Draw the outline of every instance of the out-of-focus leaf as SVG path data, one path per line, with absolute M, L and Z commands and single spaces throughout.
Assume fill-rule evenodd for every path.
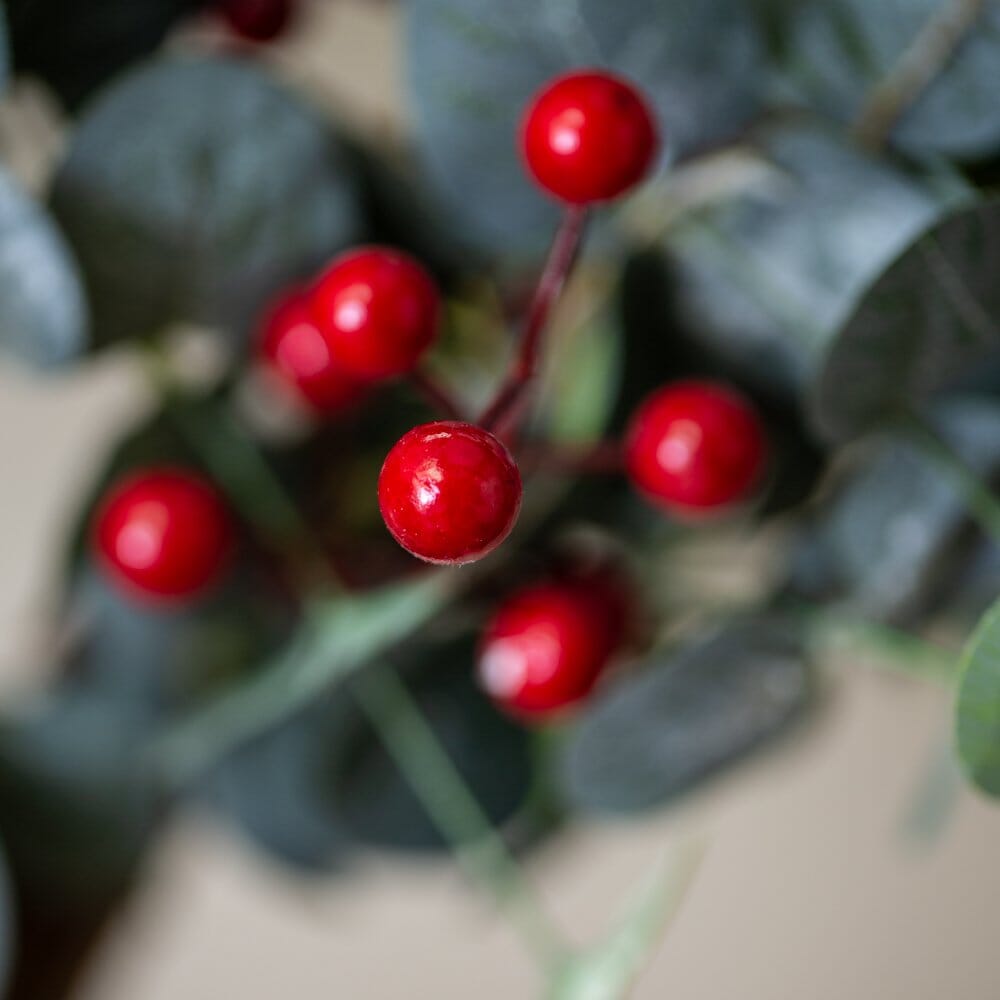
M 37 74 L 48 83 L 69 109 L 74 109 L 101 84 L 133 62 L 153 51 L 161 42 L 171 25 L 188 12 L 197 8 L 204 0 L 96 0 L 7 0 L 10 33 L 16 71 Z
M 637 673 L 611 681 L 574 724 L 559 755 L 558 776 L 569 803 L 585 811 L 622 813 L 649 808 L 671 800 L 786 729 L 803 710 L 810 694 L 809 669 L 801 642 L 794 631 L 780 621 L 748 621 L 731 624 L 673 653 L 659 653 Z
M 1000 600 L 985 614 L 963 650 L 956 710 L 956 741 L 957 751 L 967 776 L 978 788 L 992 796 L 1000 796 Z
M 848 317 L 865 287 L 944 210 L 944 197 L 916 180 L 819 131 L 799 129 L 775 132 L 764 143 L 763 152 L 774 167 L 758 187 L 741 196 L 693 214 L 669 230 L 667 243 L 679 267 L 679 306 L 689 328 L 719 356 L 737 364 L 759 385 L 796 392 L 813 372 L 826 345 Z
M 425 648 L 419 663 L 409 662 L 408 686 L 432 729 L 483 810 L 494 823 L 501 823 L 522 804 L 532 783 L 531 757 L 527 731 L 501 715 L 474 682 L 474 647 L 469 641 Z M 388 847 L 412 849 L 442 848 L 442 836 L 368 723 L 363 721 L 346 749 L 336 777 L 336 795 L 345 824 L 360 841 Z
M 354 182 L 338 145 L 320 116 L 249 64 L 206 59 L 174 59 L 146 67 L 117 80 L 83 115 L 53 185 L 52 206 L 82 264 L 93 311 L 95 338 L 101 345 L 117 338 L 153 334 L 172 321 L 202 322 L 244 332 L 262 307 L 282 286 L 312 269 L 357 234 Z
M 816 427 L 831 440 L 844 440 L 862 434 L 906 414 L 936 394 L 960 386 L 965 378 L 1000 359 L 1000 284 L 995 280 L 1000 263 L 1000 203 L 994 202 L 960 210 L 927 230 L 873 283 L 828 350 L 809 401 Z
M 670 154 L 685 154 L 738 129 L 756 109 L 762 83 L 762 45 L 750 12 L 740 0 L 626 0 L 611 4 L 601 0 L 587 0 L 571 5 L 550 1 L 517 0 L 499 5 L 483 0 L 416 0 L 406 5 L 409 74 L 416 104 L 420 146 L 447 213 L 474 238 L 492 247 L 537 249 L 548 238 L 556 212 L 535 189 L 518 160 L 516 131 L 523 106 L 535 90 L 553 75 L 578 66 L 606 66 L 633 78 L 649 96 L 656 110 Z
M 327 870 L 342 863 L 349 848 L 349 838 L 335 807 L 330 771 L 338 757 L 353 705 L 345 696 L 321 699 L 296 716 L 245 745 L 221 763 L 209 777 L 204 792 L 212 806 L 237 825 L 255 844 L 287 864 L 304 871 Z
M 941 599 L 952 595 L 956 581 L 976 542 L 974 535 L 966 530 L 969 515 L 959 489 L 915 443 L 897 436 L 886 436 L 872 443 L 860 467 L 845 470 L 842 480 L 814 514 L 813 523 L 793 564 L 793 589 L 813 600 L 839 600 L 869 618 L 899 622 L 927 612 Z M 936 407 L 931 418 L 936 429 L 970 468 L 988 481 L 1000 471 L 1000 405 L 990 398 L 956 397 Z
M 15 944 L 15 917 L 11 895 L 11 890 L 7 868 L 2 848 L 0 848 L 0 996 L 6 995 L 4 991 L 7 983 Z
M 10 71 L 10 61 L 9 42 L 7 20 L 7 16 L 3 8 L 0 6 L 0 92 L 6 87 Z
M 946 52 L 928 84 L 901 106 L 902 113 L 889 135 L 894 145 L 916 155 L 934 154 L 969 159 L 994 152 L 1000 142 L 1000 110 L 995 99 L 996 80 L 1000 74 L 1000 3 L 985 0 L 976 19 L 968 21 L 965 12 L 973 9 L 968 0 L 898 0 L 892 3 L 872 3 L 867 0 L 808 0 L 795 6 L 790 26 L 789 49 L 792 75 L 818 108 L 845 122 L 856 121 L 874 87 L 887 78 L 933 18 L 963 27 L 952 52 Z M 922 56 L 925 64 L 935 59 L 925 46 Z
M 62 237 L 42 208 L 34 203 L 5 172 L 0 171 L 0 348 L 33 365 L 49 367 L 66 362 L 82 350 L 86 341 L 88 324 L 86 306 L 77 266 Z

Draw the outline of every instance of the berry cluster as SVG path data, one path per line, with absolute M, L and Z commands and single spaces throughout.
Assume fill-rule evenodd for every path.
M 257 341 L 259 363 L 318 417 L 330 418 L 358 404 L 374 386 L 413 375 L 439 335 L 442 298 L 432 278 L 418 262 L 396 249 L 370 245 L 339 255 L 308 287 L 293 289 L 264 316 Z M 415 427 L 398 440 L 387 455 L 378 481 L 378 503 L 387 529 L 404 549 L 426 562 L 454 565 L 476 561 L 496 549 L 513 530 L 521 506 L 522 481 L 514 456 L 519 395 L 526 377 L 508 381 L 481 421 L 442 420 Z M 514 594 L 500 607 L 486 629 L 479 658 L 480 681 L 498 703 L 521 717 L 543 717 L 585 697 L 628 634 L 622 588 L 610 585 L 606 576 L 578 574 L 533 584 Z M 767 449 L 763 428 L 751 404 L 731 387 L 704 381 L 686 381 L 659 388 L 634 414 L 621 449 L 624 471 L 643 496 L 675 516 L 696 517 L 725 508 L 746 498 L 762 478 Z M 521 129 L 521 151 L 530 174 L 572 213 L 623 194 L 645 176 L 657 152 L 657 131 L 647 102 L 629 83 L 601 70 L 571 73 L 548 84 L 529 104 Z M 98 510 L 93 536 L 104 565 L 134 593 L 178 599 L 199 593 L 220 575 L 232 543 L 233 522 L 212 487 L 188 472 L 154 468 L 116 485 Z M 250 19 L 251 4 L 225 5 Z M 520 357 L 522 376 L 532 367 Z

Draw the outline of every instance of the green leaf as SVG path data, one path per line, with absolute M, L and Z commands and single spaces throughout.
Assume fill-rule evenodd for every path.
M 354 181 L 339 146 L 319 115 L 249 64 L 205 59 L 172 59 L 129 73 L 104 92 L 82 117 L 53 184 L 52 206 L 83 266 L 94 317 L 95 336 L 100 345 L 122 337 L 151 335 L 173 321 L 202 322 L 245 334 L 265 302 L 288 282 L 308 273 L 357 234 L 358 224 Z
M 956 743 L 958 755 L 967 776 L 980 790 L 992 796 L 1000 796 L 1000 600 L 984 615 L 963 649 L 956 707 Z
M 701 860 L 703 850 L 700 845 L 687 844 L 663 862 L 646 878 L 613 931 L 603 942 L 572 958 L 558 977 L 548 994 L 549 1000 L 621 1000 L 629 994 L 629 987 L 648 960 L 668 924 L 680 907 Z
M 815 426 L 831 441 L 844 441 L 903 417 L 937 394 L 961 387 L 1000 361 L 1000 284 L 995 280 L 1000 263 L 1000 203 L 993 202 L 959 210 L 921 234 L 871 286 L 830 347 L 821 366 L 809 402 Z
M 0 348 L 33 365 L 48 367 L 62 364 L 81 352 L 86 341 L 88 322 L 83 292 L 77 267 L 61 235 L 42 208 L 34 203 L 5 172 L 0 171 Z
M 454 573 L 438 572 L 410 582 L 389 585 L 363 594 L 327 598 L 315 605 L 293 639 L 252 677 L 167 729 L 150 747 L 153 763 L 171 784 L 181 787 L 224 758 L 230 752 L 288 718 L 334 684 L 410 635 L 447 604 L 459 582 Z
M 187 12 L 195 10 L 204 0 L 87 0 L 86 4 L 72 0 L 6 0 L 12 48 L 18 72 L 37 75 L 45 80 L 67 107 L 74 111 L 99 86 L 120 71 L 158 47 L 171 26 Z
M 812 374 L 826 346 L 850 314 L 864 288 L 945 209 L 942 195 L 917 179 L 869 157 L 827 133 L 801 127 L 774 132 L 762 142 L 768 166 L 759 183 L 744 194 L 688 216 L 667 232 L 666 244 L 678 264 L 677 290 L 681 315 L 692 332 L 721 359 L 740 366 L 756 384 L 796 393 Z
M 9 32 L 8 34 L 7 15 L 3 7 L 0 7 L 0 92 L 6 88 L 10 72 Z
M 0 844 L 0 996 L 3 996 L 10 973 L 15 943 L 15 919 L 12 906 L 11 889 L 4 853 Z
M 493 248 L 537 249 L 549 237 L 556 212 L 527 177 L 517 155 L 517 124 L 526 101 L 547 78 L 575 66 L 606 66 L 633 78 L 652 99 L 670 155 L 682 155 L 738 129 L 756 109 L 763 80 L 761 42 L 751 15 L 742 0 L 643 0 L 584 0 L 572 5 L 521 0 L 498 4 L 480 0 L 415 0 L 405 5 L 409 74 L 416 105 L 420 148 L 446 212 L 474 238 Z
M 892 3 L 873 3 L 868 0 L 809 0 L 796 5 L 791 22 L 788 48 L 792 55 L 791 74 L 818 108 L 846 123 L 857 121 L 873 90 L 894 72 L 904 57 L 920 68 L 917 88 L 902 99 L 897 122 L 890 132 L 890 140 L 903 151 L 920 156 L 932 154 L 969 159 L 992 153 L 1000 142 L 1000 109 L 995 98 L 996 82 L 1000 73 L 1000 6 L 990 0 L 980 3 L 963 0 L 898 0 Z M 919 52 L 917 40 L 934 19 L 939 27 L 936 41 L 954 25 L 958 32 L 943 49 L 925 43 Z
M 869 619 L 903 622 L 928 614 L 945 598 L 950 598 L 978 539 L 967 530 L 969 515 L 961 490 L 915 442 L 898 434 L 885 434 L 865 442 L 853 461 L 841 465 L 818 504 L 813 507 L 792 566 L 792 589 L 812 601 L 838 602 Z M 1000 405 L 990 397 L 961 396 L 944 401 L 929 414 L 933 427 L 969 468 L 988 482 L 1000 469 Z
M 801 641 L 788 625 L 774 620 L 748 621 L 727 625 L 673 653 L 659 653 L 633 674 L 612 681 L 596 696 L 570 730 L 558 761 L 558 777 L 569 803 L 587 811 L 618 813 L 649 808 L 671 800 L 785 730 L 806 706 L 810 692 L 810 676 Z
M 493 824 L 503 823 L 524 801 L 532 783 L 532 765 L 528 732 L 500 714 L 474 681 L 475 644 L 464 639 L 446 644 L 429 646 L 401 658 L 402 672 L 416 704 L 474 798 Z M 358 840 L 382 846 L 409 849 L 439 849 L 447 846 L 438 828 L 396 766 L 371 724 L 365 721 L 357 727 L 336 770 L 337 802 L 345 823 Z

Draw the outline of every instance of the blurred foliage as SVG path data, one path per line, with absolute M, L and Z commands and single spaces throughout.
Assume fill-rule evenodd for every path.
M 350 676 L 372 662 L 398 670 L 460 773 L 509 837 L 527 810 L 633 812 L 672 802 L 786 732 L 811 706 L 815 677 L 799 610 L 810 602 L 920 631 L 941 615 L 966 627 L 1000 592 L 998 545 L 971 521 L 968 497 L 907 429 L 919 417 L 988 486 L 1000 477 L 1000 302 L 997 282 L 1000 211 L 990 192 L 1000 174 L 1000 3 L 959 1 L 636 0 L 490 4 L 479 0 L 407 0 L 401 12 L 414 110 L 411 150 L 403 157 L 350 137 L 253 59 L 154 51 L 197 0 L 6 0 L 11 59 L 0 20 L 0 71 L 40 77 L 75 115 L 44 208 L 0 172 L 0 348 L 41 367 L 139 339 L 164 368 L 163 332 L 178 322 L 202 324 L 225 348 L 229 367 L 211 387 L 174 387 L 96 472 L 71 547 L 61 625 L 72 637 L 48 694 L 0 720 L 0 832 L 16 902 L 15 998 L 60 997 L 102 924 L 129 887 L 161 821 L 180 800 L 193 799 L 227 819 L 260 849 L 301 874 L 346 868 L 359 846 L 435 849 L 442 841 L 354 699 Z M 542 755 L 527 729 L 502 717 L 473 685 L 471 636 L 491 601 L 580 541 L 614 547 L 641 581 L 659 578 L 687 527 L 664 520 L 615 476 L 572 479 L 543 466 L 529 482 L 522 522 L 507 547 L 460 578 L 421 575 L 383 533 L 373 498 L 380 461 L 395 438 L 431 412 L 405 383 L 385 388 L 341 420 L 264 432 L 247 415 L 248 349 L 262 305 L 352 241 L 389 241 L 423 258 L 448 294 L 448 327 L 431 363 L 436 376 L 478 407 L 490 392 L 531 286 L 530 270 L 557 217 L 519 164 L 516 137 L 523 102 L 549 75 L 580 64 L 611 66 L 647 90 L 664 128 L 662 167 L 623 210 L 605 213 L 561 308 L 525 451 L 550 438 L 569 448 L 622 432 L 640 399 L 668 379 L 695 376 L 729 380 L 756 402 L 774 451 L 766 490 L 741 521 L 748 531 L 781 527 L 792 541 L 735 619 L 658 622 Z M 139 464 L 200 467 L 228 493 L 242 525 L 242 554 L 230 581 L 195 609 L 164 613 L 123 600 L 85 556 L 91 508 L 113 477 Z M 969 642 L 959 696 L 957 748 L 972 781 L 1000 795 L 1000 640 L 995 609 Z M 577 997 L 604 960 L 632 969 L 628 925 L 566 978 L 561 995 Z M 348 592 L 303 598 L 302 583 L 339 575 Z M 11 943 L 6 895 L 0 888 L 0 977 Z

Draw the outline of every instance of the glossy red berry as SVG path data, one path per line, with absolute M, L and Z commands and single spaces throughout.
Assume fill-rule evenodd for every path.
M 462 564 L 481 558 L 501 543 L 510 533 L 520 509 L 522 489 L 519 471 L 505 446 L 490 433 L 474 425 L 455 421 L 441 421 L 418 426 L 403 436 L 389 452 L 381 471 L 378 487 L 379 504 L 386 526 L 400 545 L 416 557 L 433 563 Z
M 297 289 L 268 311 L 261 326 L 258 345 L 261 359 L 304 402 L 317 413 L 328 415 L 339 413 L 357 403 L 364 394 L 364 389 L 358 381 L 347 376 L 334 360 L 329 344 L 313 320 L 308 294 Z
M 626 468 L 633 483 L 653 502 L 675 513 L 693 515 L 714 510 L 745 498 L 760 479 L 766 462 L 767 446 L 763 428 L 752 404 L 735 390 L 715 382 L 690 380 L 669 385 L 653 393 L 635 412 L 626 436 L 625 450 Z
M 521 128 L 522 155 L 530 172 L 542 187 L 563 201 L 574 204 L 585 204 L 613 199 L 640 181 L 648 171 L 658 148 L 657 128 L 651 111 L 644 98 L 631 83 L 606 71 L 593 70 L 566 74 L 547 84 L 528 105 Z
M 388 248 L 368 247 L 349 252 L 335 259 L 317 283 L 312 296 L 313 318 L 326 339 L 335 360 L 347 374 L 358 379 L 379 380 L 403 374 L 413 369 L 436 337 L 440 319 L 440 296 L 431 278 L 420 265 L 406 254 Z
M 218 9 L 233 32 L 247 41 L 264 44 L 273 41 L 282 35 L 289 26 L 295 13 L 296 0 L 219 0 Z
M 233 532 L 229 516 L 221 498 L 212 486 L 197 476 L 179 469 L 160 468 L 146 470 L 127 477 L 112 487 L 98 508 L 93 525 L 93 544 L 97 555 L 114 580 L 131 593 L 153 598 L 187 598 L 203 590 L 218 578 L 230 552 Z
M 619 598 L 597 580 L 542 582 L 516 592 L 500 607 L 485 630 L 476 667 L 481 685 L 502 708 L 518 716 L 539 719 L 559 712 L 587 697 L 623 639 L 625 617 Z

